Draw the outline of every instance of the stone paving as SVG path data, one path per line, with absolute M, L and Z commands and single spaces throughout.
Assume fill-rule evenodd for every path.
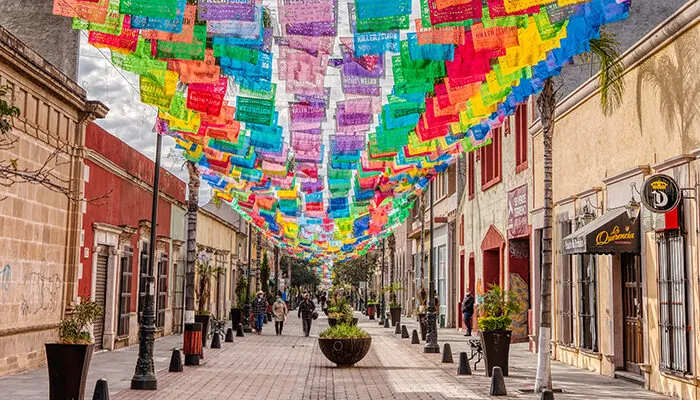
M 276 399 L 348 400 L 371 399 L 488 399 L 490 380 L 484 376 L 483 361 L 472 376 L 456 376 L 457 364 L 443 364 L 441 354 L 423 354 L 423 345 L 411 345 L 409 340 L 394 334 L 394 328 L 382 328 L 376 322 L 360 316 L 360 325 L 369 331 L 373 338 L 371 352 L 353 368 L 339 369 L 325 359 L 315 342 L 319 332 L 328 325 L 323 317 L 313 323 L 311 337 L 303 337 L 300 321 L 291 313 L 282 336 L 274 336 L 274 325 L 266 324 L 263 336 L 250 335 L 245 338 L 236 338 L 234 343 L 222 343 L 222 349 L 206 349 L 202 366 L 186 367 L 184 373 L 167 373 L 170 349 L 181 346 L 182 336 L 171 336 L 156 341 L 155 361 L 158 374 L 158 391 L 132 391 L 128 389 L 137 354 L 137 346 L 117 351 L 95 354 L 91 365 L 86 396 L 90 400 L 96 379 L 108 378 L 112 399 Z M 660 395 L 623 381 L 611 379 L 553 362 L 554 386 L 564 391 L 555 395 L 556 399 L 664 399 Z M 0 399 L 38 400 L 48 398 L 47 374 L 45 368 L 10 377 L 0 378 Z M 506 380 L 509 396 L 501 398 L 534 399 L 539 397 L 519 390 L 532 387 L 537 356 L 527 352 L 524 344 L 511 347 L 511 374 Z M 458 352 L 467 350 L 467 338 L 452 330 L 440 330 L 440 343 L 451 343 L 454 361 L 458 361 Z M 409 330 L 416 328 L 415 320 L 405 320 Z

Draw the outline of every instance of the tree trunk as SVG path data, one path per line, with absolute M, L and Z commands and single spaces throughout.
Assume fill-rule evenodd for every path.
M 541 292 L 540 309 L 540 326 L 538 338 L 538 362 L 535 386 L 535 393 L 552 387 L 551 378 L 551 352 L 550 348 L 551 330 L 551 303 L 552 269 L 552 222 L 553 216 L 552 147 L 556 101 L 553 86 L 553 82 L 550 78 L 545 81 L 544 89 L 537 98 L 537 104 L 541 117 L 543 135 L 544 171 L 543 175 L 544 181 L 544 221 L 541 256 L 542 260 L 540 288 Z
M 425 277 L 424 270 L 425 250 L 425 196 L 425 190 L 421 195 L 421 207 L 420 214 L 421 222 L 420 245 L 420 280 L 419 297 L 419 305 L 420 312 L 425 312 L 425 310 L 420 309 L 424 305 L 425 297 L 424 299 L 425 291 L 424 281 Z
M 189 193 L 188 202 L 187 227 L 187 243 L 185 293 L 185 323 L 194 323 L 194 317 L 195 303 L 194 299 L 195 283 L 196 234 L 199 194 L 200 176 L 199 171 L 194 162 L 188 161 L 187 166 L 189 177 L 188 189 Z

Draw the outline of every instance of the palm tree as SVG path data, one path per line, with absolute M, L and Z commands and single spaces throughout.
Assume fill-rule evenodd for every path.
M 185 314 L 185 323 L 194 323 L 195 299 L 194 300 L 195 290 L 195 270 L 196 248 L 196 238 L 200 177 L 200 173 L 196 164 L 190 160 L 186 162 L 189 175 L 188 189 L 189 193 L 188 198 L 187 231 L 186 265 L 185 304 L 186 313 Z
M 544 156 L 544 221 L 541 256 L 542 260 L 541 274 L 540 327 L 538 337 L 538 362 L 535 389 L 536 393 L 551 387 L 551 354 L 549 350 L 551 335 L 551 295 L 552 273 L 552 232 L 553 220 L 552 143 L 555 124 L 556 95 L 553 79 L 549 78 L 545 81 L 543 91 L 538 95 L 536 102 L 542 123 Z M 622 103 L 625 87 L 623 78 L 624 66 L 619 61 L 619 44 L 613 35 L 603 31 L 598 39 L 590 40 L 590 52 L 581 57 L 591 63 L 595 63 L 600 70 L 599 83 L 601 93 L 600 102 L 602 113 L 609 116 Z

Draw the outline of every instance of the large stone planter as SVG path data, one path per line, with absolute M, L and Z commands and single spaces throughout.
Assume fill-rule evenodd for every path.
M 194 321 L 202 324 L 202 349 L 207 347 L 207 338 L 209 330 L 211 315 L 207 314 L 197 314 Z M 201 358 L 204 358 L 203 352 L 202 350 Z
M 328 324 L 331 328 L 332 327 L 339 324 L 340 323 L 338 319 L 334 318 L 328 318 Z M 357 319 L 359 318 L 353 318 L 351 323 L 349 324 L 352 326 L 356 326 L 359 320 Z
M 85 385 L 90 363 L 94 348 L 94 344 L 69 344 L 47 343 L 45 345 L 49 378 L 49 400 L 78 399 L 84 399 Z
M 401 314 L 402 308 L 400 307 L 393 307 L 391 308 L 390 309 L 390 313 L 392 326 L 395 326 L 400 323 Z
M 512 330 L 505 330 L 501 331 L 482 331 L 480 333 L 487 376 L 491 377 L 493 367 L 498 366 L 501 368 L 504 376 L 508 376 L 509 352 L 511 338 L 512 334 Z
M 374 304 L 369 304 L 367 308 L 367 315 L 368 315 L 370 320 L 374 320 L 375 319 L 376 311 L 376 305 Z
M 328 360 L 334 363 L 340 368 L 344 368 L 351 367 L 355 364 L 363 359 L 369 351 L 371 344 L 371 338 L 355 339 L 343 339 L 319 338 L 318 341 L 321 351 Z

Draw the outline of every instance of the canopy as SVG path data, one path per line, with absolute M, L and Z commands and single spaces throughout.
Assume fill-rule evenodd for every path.
M 641 250 L 640 239 L 640 224 L 638 219 L 633 223 L 630 219 L 624 207 L 620 209 L 611 210 L 563 239 L 564 254 L 597 254 L 630 253 L 639 254 Z

